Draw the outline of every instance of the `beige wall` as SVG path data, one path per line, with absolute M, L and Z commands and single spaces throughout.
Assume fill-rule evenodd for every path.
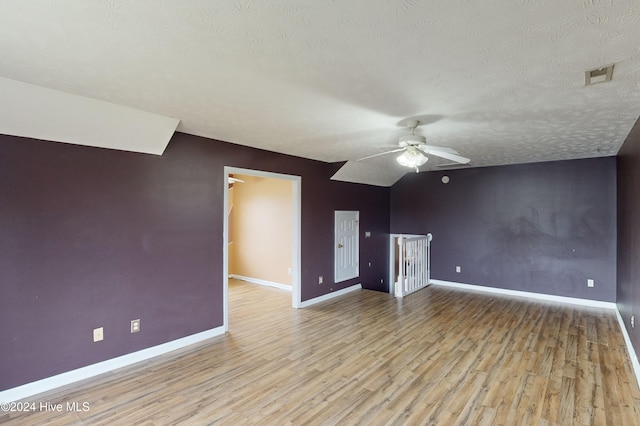
M 291 286 L 291 278 L 287 269 L 291 267 L 292 249 L 292 182 L 287 180 L 233 174 L 235 178 L 243 179 L 245 183 L 235 183 L 230 191 L 229 202 L 230 211 L 229 224 L 230 243 L 229 248 L 229 274 L 264 280 Z

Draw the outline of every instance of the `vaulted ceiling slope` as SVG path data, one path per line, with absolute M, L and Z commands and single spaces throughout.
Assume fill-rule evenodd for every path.
M 614 1 L 500 0 L 480 1 L 351 0 L 334 2 L 287 0 L 242 0 L 226 1 L 162 0 L 158 1 L 4 0 L 0 4 L 0 77 L 119 105 L 178 120 L 178 131 L 328 162 L 353 160 L 393 148 L 406 130 L 397 125 L 407 117 L 420 117 L 425 123 L 416 130 L 427 138 L 427 144 L 451 147 L 470 159 L 473 167 L 615 155 L 640 113 L 640 1 Z M 357 163 L 348 162 L 339 179 L 389 185 L 409 170 L 396 164 L 392 154 Z M 615 64 L 612 82 L 585 86 L 585 70 Z M 448 161 L 433 157 L 420 170 L 435 170 Z

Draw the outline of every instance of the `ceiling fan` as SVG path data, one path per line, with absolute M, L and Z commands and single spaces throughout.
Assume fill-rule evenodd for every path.
M 405 120 L 404 122 L 411 131 L 411 134 L 403 136 L 399 139 L 399 144 L 400 148 L 368 156 L 357 160 L 360 161 L 379 156 L 404 151 L 396 159 L 398 163 L 406 167 L 415 168 L 416 172 L 419 172 L 419 167 L 427 162 L 428 157 L 423 154 L 432 155 L 447 159 L 460 164 L 466 164 L 470 162 L 470 159 L 462 156 L 452 148 L 427 145 L 425 136 L 415 135 L 415 130 L 421 123 L 417 120 Z

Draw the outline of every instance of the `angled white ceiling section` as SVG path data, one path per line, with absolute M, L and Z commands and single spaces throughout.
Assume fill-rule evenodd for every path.
M 0 103 L 0 133 L 31 138 L 89 146 L 161 155 L 179 124 L 179 120 L 103 101 L 80 96 L 0 77 L 0 92 L 2 96 Z

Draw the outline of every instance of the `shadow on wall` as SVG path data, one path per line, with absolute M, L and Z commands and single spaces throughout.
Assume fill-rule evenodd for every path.
M 509 222 L 498 224 L 494 230 L 487 232 L 487 240 L 494 242 L 492 252 L 480 258 L 481 270 L 488 280 L 503 280 L 515 279 L 528 283 L 542 282 L 560 279 L 569 285 L 572 290 L 583 285 L 587 278 L 581 268 L 581 264 L 586 258 L 598 263 L 607 256 L 607 243 L 603 243 L 605 236 L 602 232 L 603 226 L 598 219 L 598 212 L 591 209 L 573 215 L 557 213 L 550 215 L 548 227 L 543 227 L 540 222 L 539 211 L 535 208 L 530 206 L 530 215 L 520 216 Z M 522 271 L 521 264 L 530 264 L 530 270 Z M 558 230 L 568 230 L 564 235 Z M 552 229 L 556 234 L 547 231 Z M 575 247 L 580 247 L 579 252 Z

